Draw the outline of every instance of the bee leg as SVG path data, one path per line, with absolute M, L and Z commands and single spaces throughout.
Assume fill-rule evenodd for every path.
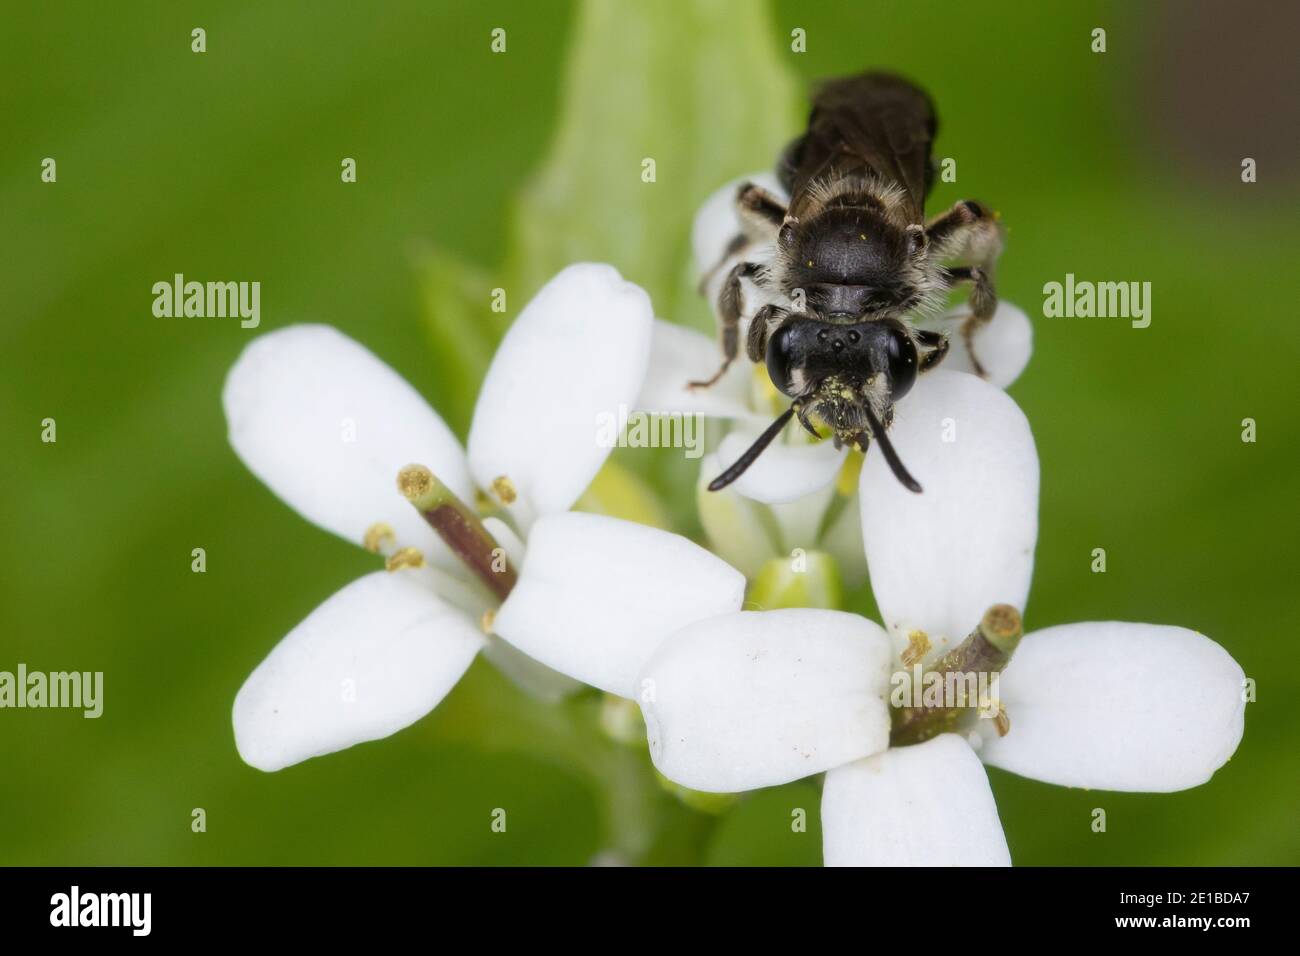
M 797 418 L 801 426 L 808 432 L 816 438 L 821 439 L 822 436 L 811 423 L 807 417 L 809 411 L 808 406 L 796 403 L 796 412 Z
M 759 242 L 771 239 L 780 228 L 787 214 L 787 206 L 765 189 L 753 183 L 745 182 L 739 187 L 736 197 L 736 206 L 737 212 L 744 226 L 747 237 L 753 242 Z
M 962 259 L 990 264 L 1001 252 L 1002 232 L 997 215 L 981 204 L 970 200 L 963 200 L 930 221 L 924 230 L 931 255 L 943 260 Z
M 717 372 L 710 379 L 689 382 L 688 387 L 693 389 L 711 387 L 725 374 L 739 352 L 739 322 L 742 310 L 742 278 L 752 278 L 761 268 L 757 263 L 742 262 L 733 267 L 724 283 L 718 297 L 717 310 L 721 332 L 721 338 L 724 360 Z
M 987 378 L 987 372 L 979 361 L 973 346 L 973 337 L 978 328 L 990 321 L 996 309 L 997 299 L 993 284 L 986 271 L 980 267 L 954 267 L 946 270 L 949 285 L 953 286 L 960 282 L 970 282 L 973 286 L 969 302 L 972 312 L 960 328 L 975 370 L 982 378 Z
M 788 315 L 788 311 L 772 304 L 768 304 L 759 309 L 750 321 L 746 343 L 746 355 L 755 364 L 765 362 L 767 343 L 773 326 L 778 324 Z
M 734 256 L 748 249 L 750 245 L 749 241 L 743 233 L 738 233 L 730 241 L 724 250 L 723 254 L 717 263 L 702 275 L 697 285 L 697 293 L 704 296 L 715 275 L 722 269 L 726 262 Z
M 932 349 L 921 357 L 919 364 L 919 372 L 923 373 L 932 369 L 941 363 L 948 353 L 950 345 L 947 333 L 928 330 L 915 329 L 913 333 L 915 337 L 921 344 Z
M 742 231 L 733 237 L 726 247 L 720 260 L 701 277 L 698 286 L 699 293 L 704 294 L 714 277 L 732 257 L 772 239 L 780 228 L 787 213 L 787 207 L 768 191 L 750 182 L 744 182 L 738 188 L 735 200 L 735 212 L 741 223 Z

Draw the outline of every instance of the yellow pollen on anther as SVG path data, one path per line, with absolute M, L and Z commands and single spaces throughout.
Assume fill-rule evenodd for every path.
M 480 627 L 484 634 L 492 634 L 495 621 L 496 612 L 492 609 L 488 609 L 483 612 L 480 621 Z
M 413 501 L 417 500 L 429 491 L 433 483 L 433 476 L 431 471 L 423 465 L 413 464 L 400 469 L 397 481 L 398 488 L 405 497 Z
M 1010 729 L 1010 722 L 1009 717 L 1004 707 L 999 703 L 997 706 L 997 712 L 993 719 L 997 732 L 1000 737 L 1005 737 L 1008 733 Z
M 931 641 L 925 631 L 915 630 L 908 635 L 908 646 L 900 655 L 902 663 L 906 666 L 910 667 L 921 661 L 930 651 L 932 647 Z
M 493 490 L 497 496 L 503 503 L 508 505 L 514 503 L 517 498 L 517 492 L 514 485 L 507 476 L 503 475 L 492 480 L 492 486 Z
M 398 550 L 387 559 L 385 565 L 387 571 L 392 572 L 405 568 L 418 568 L 424 565 L 424 557 L 418 549 L 413 547 L 406 547 Z
M 1022 628 L 1022 621 L 1019 611 L 1011 605 L 1000 604 L 992 607 L 987 610 L 982 620 L 981 625 L 988 633 L 997 638 L 1007 639 L 1021 632 Z
M 381 552 L 384 541 L 391 543 L 395 541 L 395 532 L 389 524 L 382 522 L 377 522 L 369 527 L 364 534 L 363 545 L 367 551 L 377 554 Z

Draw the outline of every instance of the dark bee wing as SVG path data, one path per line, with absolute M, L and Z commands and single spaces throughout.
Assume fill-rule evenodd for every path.
M 794 198 L 790 212 L 796 217 L 804 189 L 811 181 L 870 173 L 905 187 L 910 201 L 909 222 L 923 222 L 925 200 L 935 178 L 929 151 L 937 129 L 937 119 L 931 99 L 921 89 L 903 78 L 888 73 L 870 72 L 825 83 L 815 95 L 807 132 L 787 148 L 778 170 L 782 183 Z

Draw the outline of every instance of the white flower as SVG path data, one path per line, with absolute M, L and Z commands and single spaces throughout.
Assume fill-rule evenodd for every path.
M 1204 783 L 1232 755 L 1243 733 L 1242 670 L 1224 649 L 1197 632 L 1175 627 L 1109 622 L 1053 627 L 1024 636 L 1002 675 L 998 693 L 1010 731 L 997 737 L 993 719 L 910 746 L 890 746 L 889 682 L 907 649 L 931 661 L 960 642 L 993 604 L 1024 608 L 1031 578 L 1037 519 L 1038 463 L 1027 421 L 1011 399 L 974 376 L 937 371 L 899 410 L 893 431 L 895 445 L 927 487 L 923 496 L 905 491 L 876 453 L 869 453 L 861 477 L 862 523 L 873 587 L 887 630 L 855 614 L 807 609 L 734 613 L 690 625 L 666 640 L 641 671 L 641 699 L 654 763 L 667 777 L 685 786 L 706 791 L 736 791 L 781 784 L 826 770 L 822 815 L 826 864 L 1008 864 L 1009 854 L 981 760 L 1025 776 L 1069 786 L 1132 791 L 1170 792 Z
M 644 377 L 653 317 L 647 295 L 608 266 L 584 264 L 567 268 L 543 288 L 512 325 L 492 363 L 476 407 L 466 453 L 441 419 L 408 383 L 362 346 L 327 326 L 294 326 L 262 336 L 248 346 L 228 375 L 223 397 L 232 446 L 251 471 L 303 517 L 348 540 L 385 554 L 391 570 L 368 574 L 332 595 L 279 643 L 242 686 L 232 711 L 236 743 L 245 762 L 268 771 L 395 732 L 425 715 L 453 688 L 480 649 L 519 681 L 555 689 L 558 677 L 501 641 L 484 637 L 479 619 L 498 602 L 453 554 L 397 489 L 397 474 L 410 463 L 425 465 L 460 499 L 473 505 L 478 490 L 496 499 L 508 521 L 489 517 L 484 523 L 514 564 L 524 563 L 515 590 L 547 604 L 547 614 L 533 618 L 502 607 L 493 631 L 529 653 L 541 635 L 559 627 L 584 640 L 616 642 L 636 668 L 668 632 L 697 618 L 739 608 L 745 583 L 738 573 L 701 548 L 675 535 L 606 517 L 568 512 L 610 452 L 595 437 L 597 415 L 632 404 Z M 588 675 L 622 688 L 627 674 Z

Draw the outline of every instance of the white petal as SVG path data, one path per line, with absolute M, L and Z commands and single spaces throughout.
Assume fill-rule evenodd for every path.
M 649 296 L 636 285 L 623 280 L 615 268 L 597 263 L 568 266 L 542 288 L 510 327 L 491 364 L 476 406 L 468 444 L 471 472 L 482 488 L 492 489 L 496 478 L 508 478 L 519 498 L 513 510 L 525 524 L 538 515 L 567 510 L 585 490 L 613 447 L 599 439 L 606 418 L 621 425 L 640 391 L 648 363 L 653 317 Z
M 786 553 L 780 543 L 780 530 L 766 507 L 757 502 L 739 495 L 730 486 L 714 493 L 707 490 L 707 485 L 723 470 L 715 455 L 706 455 L 701 460 L 701 470 L 696 488 L 697 511 L 711 550 L 749 578 L 755 577 L 769 559 Z
M 606 691 L 629 698 L 635 696 L 636 676 L 644 662 L 667 636 L 690 622 L 739 609 L 745 586 L 743 575 L 688 539 L 650 527 L 600 515 L 573 512 L 545 517 L 532 528 L 519 581 L 495 617 L 494 631 L 534 659 L 554 669 Z
M 557 701 L 582 689 L 581 683 L 538 662 L 494 634 L 488 640 L 483 655 L 510 681 L 530 695 L 547 702 Z M 483 519 L 483 525 L 503 549 L 516 570 L 522 567 L 526 551 L 524 544 L 512 528 L 499 518 L 488 516 Z
M 536 661 L 494 634 L 489 638 L 483 654 L 503 675 L 524 692 L 544 702 L 553 703 L 582 689 L 583 684 Z
M 222 394 L 231 445 L 247 467 L 289 505 L 312 522 L 359 545 L 372 524 L 385 522 L 395 530 L 399 545 L 418 547 L 427 554 L 450 556 L 436 536 L 398 491 L 395 480 L 401 467 L 414 462 L 427 465 L 457 494 L 472 501 L 465 454 L 449 428 L 409 384 L 361 345 L 327 325 L 296 325 L 263 335 L 248 344 L 228 375 Z
M 985 761 L 1018 774 L 1061 785 L 1121 791 L 1171 792 L 1203 784 L 1231 757 L 1241 739 L 1244 727 L 1243 670 L 1226 650 L 1202 634 L 1178 627 L 1112 622 L 1061 625 L 1026 635 L 1000 681 L 999 696 L 1011 723 L 1007 736 L 987 738 L 980 752 Z
M 639 410 L 658 414 L 691 413 L 724 418 L 754 418 L 748 404 L 752 365 L 743 355 L 738 357 L 724 376 L 711 387 L 692 389 L 687 387 L 688 382 L 709 380 L 721 366 L 723 354 L 718 342 L 692 329 L 661 320 L 655 320 L 650 359 L 643 387 L 634 407 Z
M 822 802 L 824 864 L 828 866 L 1010 866 L 1010 855 L 983 765 L 961 737 L 945 733 L 920 745 L 897 748 L 830 771 L 826 776 Z
M 434 708 L 461 677 L 484 642 L 474 621 L 444 603 L 404 572 L 377 572 L 361 578 L 334 594 L 291 631 L 247 679 L 234 701 L 233 720 L 237 749 L 246 763 L 265 771 L 274 771 L 309 758 L 387 736 L 415 722 Z
M 791 502 L 826 488 L 834 481 L 847 453 L 846 449 L 835 449 L 830 440 L 813 443 L 785 442 L 778 439 L 770 445 L 733 485 L 739 494 L 758 501 L 771 504 Z M 728 467 L 741 457 L 759 435 L 763 427 L 737 427 L 727 434 L 717 449 L 717 458 Z
M 526 549 L 523 542 L 511 527 L 499 518 L 492 516 L 487 516 L 482 519 L 484 527 L 493 537 L 504 552 L 509 561 L 517 568 L 522 564 Z
M 738 188 L 742 182 L 752 182 L 768 190 L 783 201 L 788 198 L 772 171 L 762 171 L 752 175 L 733 180 L 712 193 L 697 211 L 692 228 L 692 246 L 697 274 L 702 275 L 719 264 L 731 242 L 742 230 L 741 222 L 736 212 L 735 202 Z
M 973 336 L 974 349 L 990 383 L 1005 389 L 1016 380 L 1028 364 L 1032 351 L 1033 327 L 1028 317 L 1018 306 L 1000 300 L 993 316 L 988 323 L 978 327 Z M 941 316 L 919 322 L 918 327 L 950 332 L 950 351 L 943 361 L 942 368 L 949 371 L 961 371 L 974 374 L 975 369 L 961 329 L 970 312 L 969 307 L 962 305 Z
M 903 463 L 925 490 L 919 495 L 906 490 L 892 475 L 878 446 L 869 450 L 860 481 L 863 536 L 873 589 L 886 626 L 898 637 L 915 628 L 928 632 L 937 651 L 967 636 L 991 604 L 1008 603 L 1023 611 L 1030 583 L 1036 537 L 1039 469 L 1033 439 L 1024 414 L 1004 392 L 974 376 L 937 370 L 923 377 L 900 403 L 889 434 Z
M 783 543 L 782 554 L 787 556 L 796 548 L 810 550 L 821 546 L 820 536 L 827 511 L 837 494 L 833 482 L 815 491 L 790 501 L 774 504 L 768 506 L 780 530 L 780 538 Z
M 458 564 L 446 569 L 428 564 L 417 567 L 402 568 L 403 576 L 418 583 L 446 603 L 459 610 L 473 620 L 480 620 L 485 611 L 497 607 L 498 601 L 477 577 L 468 572 L 461 563 L 448 552 L 448 561 Z
M 790 782 L 879 751 L 888 745 L 890 722 L 886 697 L 891 649 L 879 626 L 860 616 L 834 611 L 805 608 L 731 614 L 691 625 L 669 638 L 642 671 L 640 700 L 653 762 L 663 774 L 683 786 L 710 792 L 740 791 Z

